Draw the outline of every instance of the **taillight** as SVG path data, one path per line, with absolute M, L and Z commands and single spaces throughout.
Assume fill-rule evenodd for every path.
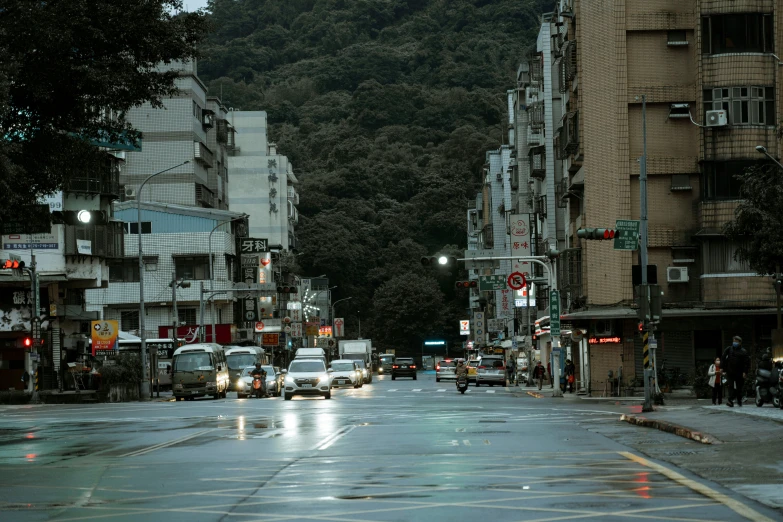
M 505 367 L 503 366 L 496 368 L 499 370 L 505 370 Z
M 393 365 L 392 368 L 395 369 L 399 368 L 399 366 L 397 365 Z
M 486 366 L 481 365 L 477 367 L 479 368 L 477 369 L 486 369 Z
M 410 365 L 410 366 L 411 369 L 415 369 L 416 367 L 416 365 Z
M 439 371 L 440 370 L 440 366 L 438 364 L 436 367 L 436 371 Z

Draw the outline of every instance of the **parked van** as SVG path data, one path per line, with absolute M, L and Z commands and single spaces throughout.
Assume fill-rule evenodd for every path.
M 242 377 L 242 370 L 247 367 L 254 366 L 257 362 L 263 365 L 267 363 L 264 349 L 256 346 L 224 346 L 224 348 L 231 379 L 235 381 Z
M 174 353 L 172 364 L 172 389 L 174 397 L 178 400 L 211 395 L 216 399 L 221 397 L 225 398 L 229 387 L 229 372 L 225 353 L 223 347 L 214 343 L 204 343 L 202 344 L 191 344 L 178 348 Z

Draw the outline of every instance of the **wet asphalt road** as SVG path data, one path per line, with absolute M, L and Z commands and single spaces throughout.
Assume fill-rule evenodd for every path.
M 510 521 L 591 520 L 778 520 L 780 514 L 668 464 L 653 461 L 599 433 L 596 426 L 617 424 L 620 407 L 538 400 L 513 388 L 472 388 L 462 397 L 449 382 L 436 383 L 433 375 L 420 375 L 418 381 L 378 378 L 361 389 L 336 390 L 330 399 L 238 399 L 161 402 L 67 406 L 0 406 L 0 521 L 234 521 L 335 520 L 369 521 L 446 520 Z

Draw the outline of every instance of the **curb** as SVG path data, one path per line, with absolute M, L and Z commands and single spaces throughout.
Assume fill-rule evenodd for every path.
M 658 429 L 658 430 L 670 433 L 698 442 L 705 444 L 720 444 L 720 441 L 713 436 L 689 429 L 666 421 L 660 420 L 649 419 L 645 417 L 622 414 L 620 420 L 634 425 Z

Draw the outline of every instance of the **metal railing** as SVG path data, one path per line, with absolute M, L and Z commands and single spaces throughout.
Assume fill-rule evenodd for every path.
M 124 257 L 124 230 L 123 223 L 119 222 L 110 222 L 105 225 L 72 226 L 70 225 L 65 226 L 65 238 L 64 251 L 65 255 L 84 255 L 79 252 L 77 240 L 91 241 L 91 254 L 93 257 L 116 258 Z

